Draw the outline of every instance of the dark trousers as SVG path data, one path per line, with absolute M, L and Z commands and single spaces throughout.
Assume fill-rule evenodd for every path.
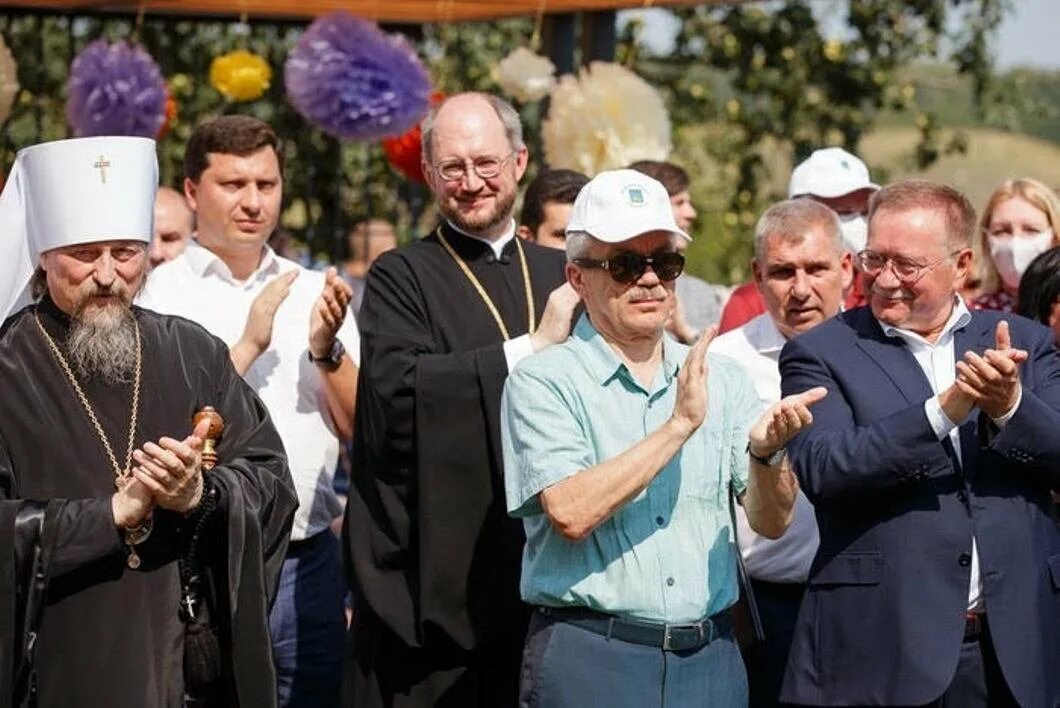
M 283 562 L 277 597 L 270 616 L 270 630 L 277 673 L 279 704 L 287 708 L 331 708 L 338 705 L 341 684 L 342 650 L 346 628 L 345 611 L 345 584 L 343 579 L 338 539 L 330 530 L 324 530 L 305 540 L 292 543 Z
M 963 643 L 955 675 L 950 685 L 941 697 L 929 704 L 926 708 L 1016 708 L 1018 705 L 1011 693 L 1004 678 L 991 639 L 988 624 L 984 618 L 982 631 L 977 639 L 967 640 Z
M 684 651 L 664 651 L 659 648 L 609 638 L 536 611 L 532 619 L 523 655 L 519 708 L 683 708 L 688 707 L 741 708 L 747 704 L 746 676 L 740 654 L 730 629 L 701 648 Z
M 751 579 L 752 585 L 765 636 L 765 642 L 756 642 L 744 650 L 744 658 L 747 670 L 749 690 L 749 707 L 754 708 L 769 708 L 780 705 L 779 697 L 799 610 L 806 586 L 800 583 L 773 583 Z
M 442 633 L 432 633 L 422 646 L 409 646 L 366 606 L 358 605 L 347 637 L 342 696 L 343 708 L 510 708 L 516 705 L 521 651 L 526 634 L 525 614 L 511 617 L 510 624 L 472 650 L 463 649 Z

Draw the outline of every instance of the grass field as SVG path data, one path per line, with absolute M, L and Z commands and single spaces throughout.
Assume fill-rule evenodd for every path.
M 943 157 L 924 172 L 917 172 L 909 157 L 916 140 L 916 132 L 914 128 L 888 127 L 876 131 L 863 140 L 860 152 L 871 168 L 882 168 L 891 181 L 905 177 L 920 177 L 953 185 L 966 193 L 977 209 L 981 208 L 998 184 L 1008 178 L 1021 177 L 1033 177 L 1056 189 L 1060 188 L 1060 145 L 1040 138 L 985 128 L 973 128 L 963 129 L 969 140 L 967 154 Z

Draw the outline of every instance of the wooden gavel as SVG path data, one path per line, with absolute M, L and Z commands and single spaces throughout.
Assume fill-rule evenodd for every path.
M 203 419 L 208 419 L 210 423 L 203 445 L 202 456 L 202 467 L 204 471 L 209 471 L 217 464 L 217 456 L 215 446 L 219 440 L 225 426 L 222 416 L 212 406 L 205 406 L 196 413 L 193 418 L 193 429 L 197 427 Z

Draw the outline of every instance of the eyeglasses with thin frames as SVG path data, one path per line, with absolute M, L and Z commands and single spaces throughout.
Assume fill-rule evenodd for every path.
M 482 179 L 492 179 L 497 177 L 501 172 L 504 166 L 519 151 L 513 151 L 501 158 L 493 157 L 480 157 L 473 160 L 468 159 L 462 160 L 454 159 L 433 165 L 434 170 L 444 179 L 448 181 L 455 181 L 462 180 L 467 175 L 468 163 L 477 176 Z
M 904 258 L 887 256 L 870 250 L 864 250 L 858 253 L 856 257 L 859 268 L 867 274 L 874 277 L 879 275 L 889 263 L 897 279 L 904 284 L 914 284 L 928 272 L 946 260 L 962 252 L 965 249 L 959 249 L 950 252 L 939 258 L 926 264 L 920 264 Z

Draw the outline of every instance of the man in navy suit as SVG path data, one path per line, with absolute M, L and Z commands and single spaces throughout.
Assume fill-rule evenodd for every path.
M 814 409 L 814 424 L 789 443 L 789 454 L 803 489 L 816 508 L 821 546 L 812 566 L 785 677 L 782 701 L 813 705 L 1060 706 L 1060 531 L 1048 515 L 1050 489 L 1060 488 L 1060 366 L 1050 330 L 1018 316 L 968 311 L 958 295 L 970 270 L 975 214 L 965 197 L 949 187 L 923 182 L 903 182 L 881 189 L 870 206 L 868 248 L 857 255 L 869 296 L 869 306 L 848 311 L 787 343 L 780 358 L 784 395 L 822 385 L 830 392 Z

